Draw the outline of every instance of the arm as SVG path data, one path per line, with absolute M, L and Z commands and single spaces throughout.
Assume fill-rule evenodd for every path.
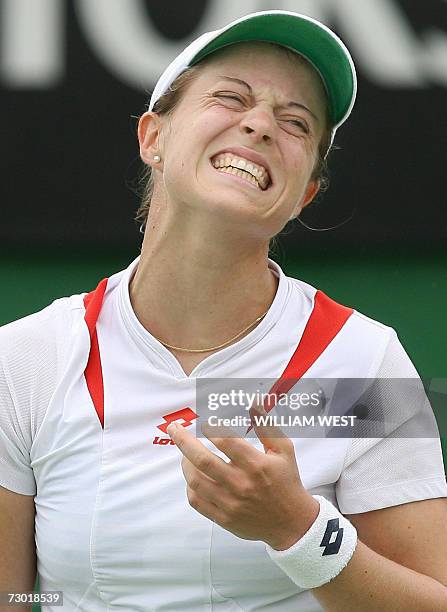
M 323 586 L 313 589 L 313 593 L 325 610 L 389 610 L 393 611 L 408 610 L 447 610 L 447 502 L 441 450 L 432 428 L 427 439 L 427 426 L 434 420 L 428 400 L 418 404 L 412 404 L 409 394 L 415 387 L 404 381 L 412 378 L 417 385 L 417 373 L 394 332 L 376 377 L 379 381 L 395 377 L 397 383 L 388 389 L 392 396 L 384 392 L 382 402 L 378 396 L 373 403 L 384 414 L 398 414 L 402 409 L 404 416 L 412 417 L 400 425 L 399 436 L 377 440 L 377 445 L 369 445 L 367 440 L 353 448 L 337 485 L 337 496 L 340 506 L 361 507 L 366 489 L 371 491 L 373 500 L 380 496 L 384 507 L 377 510 L 344 515 L 357 529 L 359 540 L 356 551 L 345 569 L 333 580 Z M 403 503 L 403 498 L 423 499 L 424 486 L 428 487 L 427 496 L 432 495 L 433 499 Z M 444 479 L 444 487 L 433 484 Z M 402 503 L 391 506 L 393 500 Z M 434 493 L 438 488 L 438 498 Z
M 0 592 L 16 592 L 33 591 L 36 577 L 36 552 L 34 536 L 35 507 L 33 496 L 17 494 L 0 486 Z M 10 612 L 14 609 L 18 612 L 28 612 L 32 608 L 31 604 L 27 606 L 13 607 L 0 605 L 0 612 Z
M 347 612 L 361 609 L 366 612 L 380 610 L 400 611 L 415 610 L 431 612 L 447 610 L 447 532 L 445 528 L 447 521 L 447 498 L 440 498 L 410 503 L 365 513 L 347 516 L 357 529 L 359 540 L 355 553 L 345 569 L 332 581 L 312 591 L 326 610 Z
M 447 532 L 445 528 L 447 521 L 447 498 L 442 498 L 410 503 L 365 513 L 347 516 L 357 529 L 359 540 L 355 553 L 344 570 L 330 582 L 312 591 L 325 610 L 337 612 L 390 610 L 396 612 L 412 610 L 432 612 L 447 610 Z
M 183 454 L 182 467 L 187 483 L 187 494 L 190 505 L 202 514 L 241 538 L 262 540 L 277 550 L 287 550 L 304 535 L 315 519 L 315 499 L 300 485 L 293 446 L 285 436 L 273 437 L 266 434 L 268 426 L 254 428 L 266 451 L 264 456 L 241 439 L 207 437 L 232 460 L 228 464 L 207 449 L 185 428 L 171 424 L 167 431 Z M 447 498 L 436 498 L 347 516 L 357 529 L 359 540 L 356 550 L 347 565 L 333 580 L 312 591 L 325 610 L 333 612 L 407 612 L 414 609 L 423 612 L 444 612 L 447 608 Z

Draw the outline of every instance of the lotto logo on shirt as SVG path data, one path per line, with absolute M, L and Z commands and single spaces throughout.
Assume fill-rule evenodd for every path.
M 192 425 L 194 420 L 198 418 L 198 415 L 193 410 L 187 407 L 163 416 L 165 422 L 157 426 L 163 433 L 167 434 L 167 427 L 174 421 L 185 427 Z M 165 438 L 160 438 L 159 436 L 155 436 L 152 444 L 167 445 L 176 445 L 169 437 Z

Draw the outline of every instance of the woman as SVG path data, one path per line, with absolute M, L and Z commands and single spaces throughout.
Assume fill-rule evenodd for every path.
M 417 377 L 393 330 L 334 302 L 305 283 L 285 276 L 278 265 L 268 259 L 269 241 L 316 196 L 324 160 L 338 126 L 348 117 L 355 97 L 355 73 L 346 47 L 323 25 L 292 12 L 271 11 L 249 15 L 193 42 L 162 74 L 139 126 L 140 155 L 153 174 L 139 216 L 146 228 L 141 256 L 122 272 L 102 281 L 92 293 L 58 300 L 44 310 L 1 329 L 2 363 L 1 535 L 8 551 L 2 559 L 0 589 L 21 591 L 33 588 L 34 523 L 41 589 L 64 591 L 64 610 L 276 610 L 439 610 L 447 608 L 446 543 L 447 493 L 439 438 L 289 438 L 275 426 L 255 421 L 263 407 L 250 409 L 255 437 L 217 437 L 209 427 L 201 439 L 192 432 L 197 421 L 196 388 L 197 379 L 275 378 L 283 391 L 302 376 L 317 378 Z M 409 460 L 409 449 L 419 460 Z

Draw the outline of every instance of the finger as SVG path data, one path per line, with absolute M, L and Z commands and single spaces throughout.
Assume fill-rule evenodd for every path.
M 219 482 L 224 482 L 228 480 L 228 470 L 231 469 L 226 462 L 204 446 L 202 443 L 185 428 L 176 423 L 172 423 L 167 427 L 167 432 L 185 457 L 199 470 L 213 479 Z
M 204 516 L 212 521 L 222 525 L 225 523 L 227 518 L 224 512 L 215 504 L 203 498 L 187 486 L 187 495 L 188 501 L 191 507 Z
M 225 488 L 221 484 L 210 478 L 202 472 L 196 469 L 194 465 L 185 457 L 183 457 L 181 466 L 186 481 L 190 489 L 196 493 L 201 497 L 221 507 L 225 507 L 227 503 L 231 501 L 230 497 Z
M 205 422 L 201 427 L 202 433 L 220 450 L 235 464 L 241 467 L 255 463 L 259 457 L 259 451 L 253 447 L 250 443 L 240 437 L 233 428 L 225 426 L 211 426 Z
M 292 443 L 280 427 L 276 425 L 270 415 L 266 413 L 266 412 L 262 405 L 255 404 L 250 410 L 250 415 L 253 428 L 255 431 L 257 436 L 263 445 L 266 452 L 275 452 L 277 453 L 290 451 Z

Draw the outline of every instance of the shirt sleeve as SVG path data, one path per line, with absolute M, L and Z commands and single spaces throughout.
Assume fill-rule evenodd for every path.
M 9 374 L 4 361 L 0 365 L 0 486 L 21 494 L 36 495 L 36 486 L 32 469 L 30 465 L 30 449 L 31 445 L 30 432 L 23 414 L 21 414 L 14 400 L 14 393 L 9 384 Z
M 41 311 L 8 324 L 0 328 L 0 486 L 21 494 L 36 495 L 37 489 L 30 457 L 33 442 L 44 418 L 50 399 L 55 388 L 62 351 L 58 343 L 58 327 L 64 320 L 63 298 Z
M 377 374 L 368 406 L 373 413 L 382 415 L 381 422 L 392 428 L 380 437 L 359 437 L 351 439 L 340 477 L 336 484 L 336 496 L 340 511 L 344 514 L 354 514 L 421 500 L 447 496 L 447 486 L 441 444 L 436 419 L 416 370 L 393 330 Z

